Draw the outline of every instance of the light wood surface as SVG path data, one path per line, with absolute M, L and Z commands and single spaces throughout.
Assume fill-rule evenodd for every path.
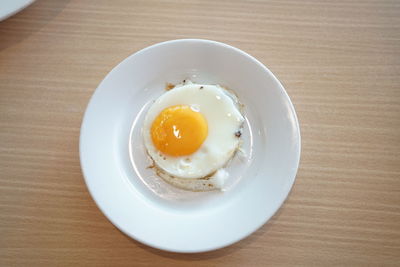
M 118 266 L 123 265 L 198 266 L 276 266 L 281 265 L 304 266 L 400 266 L 400 1 L 202 1 L 198 0 L 180 1 L 38 0 L 26 10 L 0 23 L 0 266 Z M 89 99 L 99 83 L 113 66 L 132 53 L 153 43 L 176 38 L 204 38 L 225 42 L 247 51 L 269 67 L 283 83 L 295 106 L 300 121 L 302 134 L 302 158 L 295 185 L 287 201 L 272 220 L 250 237 L 227 248 L 207 253 L 183 255 L 155 250 L 132 240 L 116 229 L 103 215 L 91 199 L 82 177 L 78 153 L 78 145 L 81 120 Z

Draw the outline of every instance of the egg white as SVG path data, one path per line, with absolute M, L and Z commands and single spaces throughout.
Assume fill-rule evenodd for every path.
M 189 82 L 186 82 L 166 92 L 155 101 L 149 109 L 145 118 L 143 128 L 144 143 L 148 153 L 153 160 L 156 166 L 162 170 L 162 173 L 172 178 L 187 179 L 194 179 L 207 177 L 213 187 L 221 187 L 223 183 L 218 177 L 221 177 L 220 172 L 218 175 L 214 175 L 219 170 L 232 158 L 239 145 L 240 138 L 235 135 L 242 127 L 244 119 L 238 107 L 237 100 L 224 89 L 217 85 L 194 84 Z M 206 119 L 208 126 L 208 135 L 199 149 L 191 155 L 185 156 L 174 157 L 166 155 L 157 150 L 154 145 L 151 138 L 151 125 L 160 112 L 166 108 L 175 105 L 188 105 L 194 110 L 200 112 Z M 190 181 L 184 181 L 174 180 L 176 184 L 190 184 Z M 210 183 L 202 183 L 208 186 Z M 224 179 L 227 175 L 223 175 Z

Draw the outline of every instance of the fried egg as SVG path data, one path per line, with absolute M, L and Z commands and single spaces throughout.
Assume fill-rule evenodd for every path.
M 151 106 L 147 112 L 144 122 L 143 129 L 144 143 L 148 153 L 155 165 L 160 176 L 173 185 L 185 189 L 196 191 L 203 191 L 222 187 L 229 175 L 223 168 L 234 155 L 240 144 L 240 133 L 244 120 L 239 108 L 237 98 L 218 85 L 195 84 L 190 82 L 186 82 L 176 86 L 159 97 Z

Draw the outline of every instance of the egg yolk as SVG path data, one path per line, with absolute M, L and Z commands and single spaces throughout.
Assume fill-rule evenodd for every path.
M 207 137 L 208 131 L 207 121 L 200 112 L 194 111 L 190 106 L 184 105 L 175 105 L 177 106 L 172 106 L 165 109 L 156 117 L 151 126 L 151 135 L 153 143 L 158 150 L 166 155 L 175 156 L 184 156 L 189 155 L 197 151 Z

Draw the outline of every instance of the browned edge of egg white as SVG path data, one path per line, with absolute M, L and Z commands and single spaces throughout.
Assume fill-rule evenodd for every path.
M 171 83 L 166 83 L 165 90 L 168 91 L 174 88 L 176 85 L 175 85 Z
M 175 179 L 184 179 L 182 178 L 171 175 L 163 170 L 162 168 L 158 166 L 152 157 L 151 157 L 146 148 L 146 153 L 150 159 L 151 160 L 151 164 L 145 168 L 152 169 L 154 169 L 158 177 L 159 176 L 165 182 L 175 187 L 186 191 L 199 192 L 203 192 L 217 190 L 217 188 L 215 188 L 213 184 L 209 183 L 208 186 L 211 189 L 207 190 L 191 190 L 178 184 L 171 183 L 171 182 L 163 178 L 163 175 L 169 176 L 170 178 Z M 211 173 L 204 177 L 198 178 L 192 178 L 191 180 L 203 181 L 205 182 L 210 179 L 210 177 L 214 175 L 217 172 L 215 171 Z

